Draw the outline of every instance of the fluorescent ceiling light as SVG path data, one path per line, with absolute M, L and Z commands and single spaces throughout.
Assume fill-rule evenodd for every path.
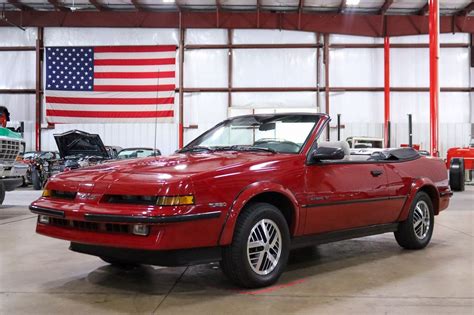
M 173 3 L 176 1 L 174 0 L 163 0 L 164 3 Z
M 347 0 L 346 3 L 347 6 L 357 6 L 360 2 L 360 0 Z

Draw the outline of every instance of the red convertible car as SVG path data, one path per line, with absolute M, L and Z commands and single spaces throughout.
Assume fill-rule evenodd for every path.
M 407 249 L 422 249 L 429 243 L 433 232 L 434 216 L 448 207 L 451 192 L 448 183 L 447 173 L 442 160 L 419 155 L 415 150 L 408 148 L 383 150 L 366 156 L 351 156 L 347 142 L 323 142 L 318 140 L 330 119 L 326 114 L 291 113 L 242 116 L 225 120 L 193 141 L 174 155 L 120 161 L 62 173 L 49 179 L 42 197 L 31 204 L 30 210 L 38 215 L 37 233 L 70 241 L 70 250 L 97 256 L 112 264 L 185 265 L 219 261 L 225 274 L 239 286 L 258 287 L 274 284 L 285 269 L 290 249 L 393 231 L 398 244 Z

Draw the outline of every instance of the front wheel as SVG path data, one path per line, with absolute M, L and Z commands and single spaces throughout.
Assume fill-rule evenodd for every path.
M 256 288 L 270 285 L 276 282 L 286 267 L 289 253 L 290 239 L 290 235 L 288 225 L 283 215 L 277 208 L 270 204 L 264 203 L 256 203 L 247 207 L 240 215 L 237 221 L 232 244 L 224 248 L 221 266 L 224 273 L 231 281 L 240 286 L 250 288 Z
M 408 217 L 404 222 L 400 223 L 398 230 L 394 232 L 397 243 L 402 247 L 408 249 L 421 249 L 427 246 L 431 239 L 434 227 L 434 211 L 431 199 L 425 192 L 418 192 L 412 203 Z

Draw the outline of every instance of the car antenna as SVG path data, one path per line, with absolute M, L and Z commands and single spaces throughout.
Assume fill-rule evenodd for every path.
M 159 80 L 160 66 L 158 63 L 157 68 L 157 78 L 156 76 L 157 86 L 156 96 L 155 105 L 155 118 L 154 135 L 154 139 L 153 152 L 156 152 L 157 146 L 157 133 L 158 115 L 158 107 L 159 89 Z

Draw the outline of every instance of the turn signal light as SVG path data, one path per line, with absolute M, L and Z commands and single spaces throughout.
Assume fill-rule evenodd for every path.
M 192 195 L 184 195 L 182 196 L 159 196 L 157 199 L 156 205 L 161 206 L 172 206 L 189 205 L 193 205 L 194 203 L 194 196 Z
M 42 195 L 42 197 L 51 197 L 52 195 L 52 191 L 47 189 L 44 189 Z

